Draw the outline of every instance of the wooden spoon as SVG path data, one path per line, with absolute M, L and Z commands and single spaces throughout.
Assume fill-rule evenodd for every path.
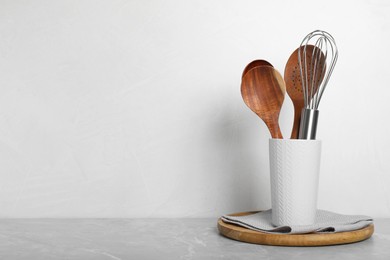
M 241 92 L 243 99 L 247 106 L 263 120 L 267 126 L 271 134 L 272 138 L 283 139 L 278 122 L 279 115 L 286 91 L 285 88 L 285 84 L 283 79 L 279 72 L 270 66 L 259 66 L 251 69 L 243 75 L 241 86 Z
M 291 139 L 296 139 L 298 138 L 301 115 L 301 112 L 305 105 L 304 102 L 304 96 L 302 86 L 302 81 L 300 72 L 300 68 L 298 60 L 298 54 L 299 48 L 297 48 L 291 55 L 288 60 L 285 69 L 284 74 L 284 78 L 287 92 L 291 99 L 293 103 L 294 107 L 294 119 L 292 131 L 291 135 Z M 311 64 L 312 56 L 314 48 L 317 48 L 316 53 L 322 50 L 312 45 L 306 45 L 306 57 L 307 67 L 310 68 Z M 321 76 L 317 76 L 317 82 L 313 89 L 314 95 L 317 91 L 319 86 L 323 80 L 324 74 L 321 72 Z M 325 61 L 325 57 L 322 51 L 319 59 L 320 63 L 318 66 L 322 66 Z M 308 79 L 312 76 L 312 72 L 308 70 L 307 75 Z M 309 87 L 309 95 L 311 95 L 311 90 Z M 303 51 L 301 48 L 301 55 L 303 55 Z M 301 57 L 302 61 L 305 57 Z
M 251 69 L 258 66 L 269 66 L 273 67 L 273 65 L 267 61 L 265 60 L 255 60 L 251 62 L 245 67 L 245 68 L 242 74 L 242 77 Z

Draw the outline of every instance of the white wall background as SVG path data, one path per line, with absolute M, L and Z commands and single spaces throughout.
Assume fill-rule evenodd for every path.
M 367 214 L 377 217 L 390 217 L 390 129 L 389 118 L 390 4 L 387 0 L 345 1 L 182 1 L 178 0 L 160 1 L 97 1 L 93 0 L 75 1 L 38 1 L 0 0 L 0 217 L 183 217 L 216 216 L 231 212 L 270 208 L 268 152 L 268 131 L 263 122 L 245 106 L 240 95 L 240 76 L 245 65 L 255 59 L 268 59 L 282 74 L 288 57 L 306 34 L 317 28 L 333 33 L 339 48 L 339 60 L 321 104 L 318 137 L 324 141 L 318 207 L 343 213 Z M 286 97 L 280 119 L 283 135 L 289 136 L 293 115 L 292 102 Z

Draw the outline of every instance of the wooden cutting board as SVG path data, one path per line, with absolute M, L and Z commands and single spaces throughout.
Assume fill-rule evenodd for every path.
M 219 219 L 218 222 L 218 226 L 219 232 L 224 236 L 236 240 L 249 243 L 279 246 L 318 246 L 335 245 L 352 243 L 362 241 L 370 238 L 374 231 L 374 225 L 372 224 L 362 229 L 347 232 L 331 233 L 293 234 L 272 234 L 251 230 L 234 224 L 226 223 Z M 232 216 L 240 216 L 258 213 L 258 210 L 253 212 L 246 212 L 230 214 Z

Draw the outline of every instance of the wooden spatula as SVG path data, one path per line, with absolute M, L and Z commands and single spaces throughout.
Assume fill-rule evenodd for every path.
M 278 121 L 281 108 L 285 94 L 285 84 L 283 79 L 279 72 L 270 66 L 259 66 L 253 68 L 246 72 L 242 79 L 241 92 L 243 99 L 247 106 L 263 120 L 267 126 L 271 134 L 272 138 L 282 139 L 283 138 Z

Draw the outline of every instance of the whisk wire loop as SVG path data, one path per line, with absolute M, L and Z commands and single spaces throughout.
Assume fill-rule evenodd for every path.
M 338 56 L 338 50 L 334 38 L 327 32 L 320 30 L 315 30 L 304 38 L 298 50 L 298 60 L 300 69 L 302 84 L 302 89 L 304 97 L 305 108 L 312 109 L 318 109 L 323 93 L 328 83 L 336 63 Z M 310 54 L 310 48 L 313 47 Z

